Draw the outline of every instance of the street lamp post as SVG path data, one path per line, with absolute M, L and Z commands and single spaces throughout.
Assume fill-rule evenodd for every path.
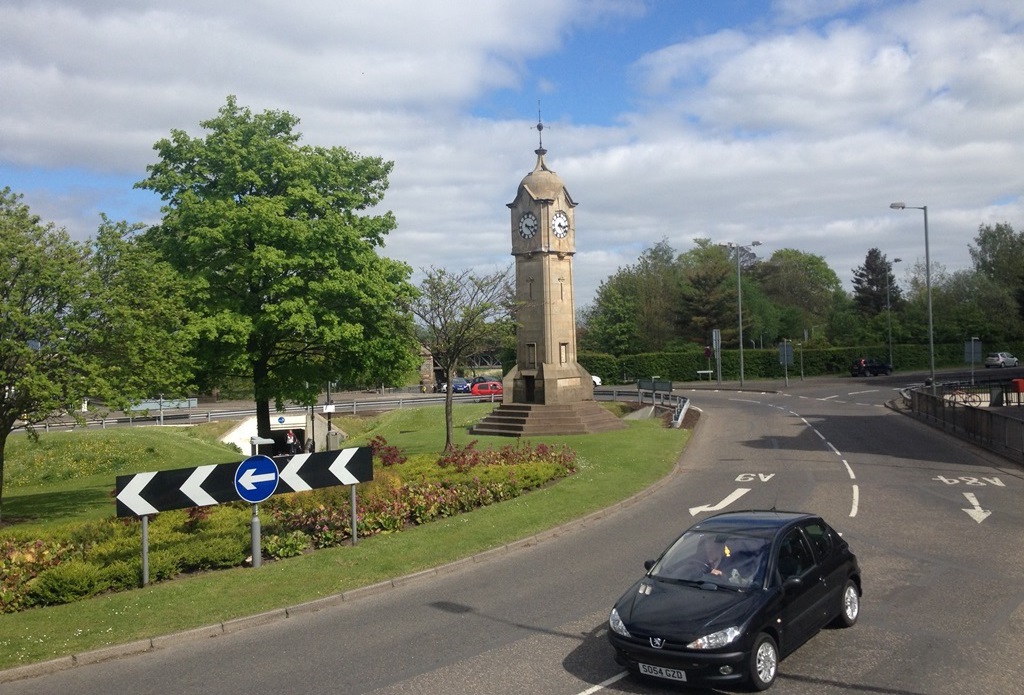
M 891 264 L 889 270 L 887 268 L 886 283 L 886 296 L 887 300 L 886 307 L 887 311 L 888 333 L 889 359 L 889 365 L 894 367 L 893 360 L 892 323 L 891 318 L 890 287 Z M 899 263 L 902 259 L 898 258 L 894 258 L 892 264 Z
M 923 211 L 926 261 L 926 288 L 928 319 L 929 354 L 930 364 L 930 381 L 932 396 L 936 395 L 933 314 L 930 275 L 930 262 L 928 232 L 928 206 L 908 206 L 902 202 L 892 202 L 889 208 L 898 210 L 909 209 L 918 209 Z
M 753 241 L 747 246 L 731 243 L 725 244 L 727 247 L 735 249 L 736 255 L 737 289 L 739 344 L 739 377 L 740 387 L 744 386 L 744 359 L 742 305 L 741 268 L 741 250 L 761 245 L 761 241 Z
M 975 362 L 978 355 L 977 345 L 979 338 L 973 335 L 971 338 L 971 381 L 972 387 L 975 383 Z

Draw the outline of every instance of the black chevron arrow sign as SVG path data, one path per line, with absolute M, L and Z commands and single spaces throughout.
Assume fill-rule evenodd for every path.
M 237 462 L 119 476 L 116 480 L 116 504 L 118 517 L 151 515 L 163 511 L 200 506 L 208 506 L 241 500 L 235 485 L 235 478 L 241 464 Z M 277 457 L 273 459 L 279 470 L 279 482 L 274 494 L 304 491 L 319 488 L 342 485 L 352 485 L 373 480 L 372 448 L 368 447 L 356 447 L 335 451 Z

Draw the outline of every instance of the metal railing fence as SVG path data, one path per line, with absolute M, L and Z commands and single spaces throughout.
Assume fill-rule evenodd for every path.
M 965 439 L 1016 462 L 1024 463 L 1024 394 L 1012 383 L 973 385 L 965 383 L 951 383 L 937 384 L 934 395 L 930 386 L 905 389 L 902 393 L 905 404 L 917 418 L 952 435 Z

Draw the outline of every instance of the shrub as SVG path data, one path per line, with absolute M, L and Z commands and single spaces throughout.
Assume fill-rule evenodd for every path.
M 263 554 L 270 558 L 281 559 L 298 556 L 307 550 L 311 544 L 311 540 L 309 536 L 301 531 L 295 530 L 283 536 L 271 535 L 265 538 L 263 542 Z
M 43 572 L 50 568 L 55 567 L 63 560 L 71 556 L 72 546 L 55 541 L 36 540 L 29 542 L 19 542 L 8 538 L 0 542 L 0 612 L 13 612 L 26 607 L 31 582 Z
M 379 460 L 383 467 L 388 467 L 405 463 L 407 458 L 397 447 L 388 444 L 383 436 L 377 435 L 372 438 L 369 442 L 374 457 Z
M 211 515 L 213 507 L 205 506 L 203 507 L 193 507 L 188 509 L 186 518 L 183 525 L 184 530 L 189 533 L 194 533 L 199 530 L 201 525 Z
M 191 572 L 242 566 L 251 549 L 250 537 L 212 536 L 198 535 L 190 538 L 185 542 L 176 545 L 167 550 L 177 553 L 177 566 L 181 572 Z
M 54 605 L 71 602 L 97 593 L 107 587 L 101 569 L 97 566 L 84 561 L 75 559 L 60 564 L 44 571 L 29 583 L 28 602 L 34 605 Z
M 350 525 L 348 509 L 344 507 L 328 506 L 311 497 L 291 495 L 289 500 L 280 500 L 270 508 L 276 522 L 283 530 L 300 531 L 309 536 L 314 548 L 322 548 L 336 546 L 349 537 L 348 529 Z
M 110 589 L 115 591 L 135 589 L 141 586 L 141 556 L 134 561 L 128 560 L 119 560 L 102 566 L 101 573 L 103 582 Z
M 149 558 L 149 578 L 151 582 L 161 581 L 173 578 L 180 573 L 181 568 L 179 563 L 181 559 L 179 554 L 172 549 L 168 549 L 150 553 Z

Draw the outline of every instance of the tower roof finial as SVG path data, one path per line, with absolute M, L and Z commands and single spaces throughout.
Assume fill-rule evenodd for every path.
M 536 126 L 538 133 L 539 146 L 535 153 L 542 156 L 547 151 L 543 148 L 542 133 L 544 127 L 541 116 L 540 101 L 538 99 L 538 122 Z

